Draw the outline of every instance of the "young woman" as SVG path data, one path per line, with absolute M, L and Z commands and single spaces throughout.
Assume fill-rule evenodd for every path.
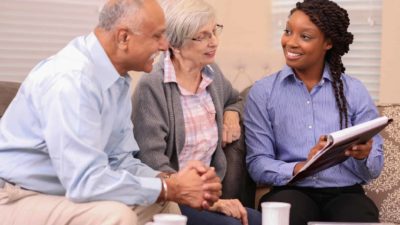
M 245 108 L 245 120 L 247 152 L 246 160 L 250 174 L 257 183 L 274 185 L 272 191 L 262 197 L 261 201 L 278 201 L 291 203 L 290 224 L 305 224 L 309 221 L 340 221 L 377 222 L 379 214 L 376 205 L 365 195 L 361 185 L 378 176 L 383 167 L 382 140 L 380 136 L 376 136 L 366 144 L 358 145 L 346 150 L 346 155 L 350 157 L 344 162 L 299 181 L 290 187 L 286 185 L 290 178 L 299 171 L 302 167 L 325 143 L 323 135 L 347 127 L 376 118 L 379 114 L 366 89 L 359 80 L 346 75 L 341 56 L 349 51 L 349 46 L 353 40 L 353 35 L 348 32 L 349 20 L 346 10 L 329 0 L 304 0 L 291 11 L 281 41 L 286 63 L 282 70 L 257 82 L 250 91 Z

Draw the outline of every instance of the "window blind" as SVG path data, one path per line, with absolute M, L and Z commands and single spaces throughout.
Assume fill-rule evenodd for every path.
M 41 60 L 51 56 L 62 48 L 71 40 L 76 36 L 88 34 L 93 29 L 97 22 L 99 8 L 101 4 L 100 0 L 87 0 L 83 1 L 79 0 L 0 0 L 0 80 L 11 81 L 22 81 L 33 67 Z
M 343 58 L 343 62 L 346 68 L 346 74 L 356 77 L 362 81 L 370 93 L 374 101 L 378 102 L 379 92 L 379 85 L 381 53 L 381 31 L 382 25 L 381 20 L 382 0 L 336 0 L 334 1 L 347 10 L 350 18 L 350 22 L 349 31 L 353 33 L 354 37 L 353 44 L 350 45 L 350 51 Z M 294 7 L 297 0 L 272 0 L 271 6 L 272 10 L 272 25 L 274 34 L 273 39 L 275 46 L 280 48 L 280 38 L 285 27 L 286 21 L 290 11 Z

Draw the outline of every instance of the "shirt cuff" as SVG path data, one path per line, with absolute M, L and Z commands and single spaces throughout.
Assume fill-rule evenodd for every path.
M 150 205 L 156 202 L 160 194 L 162 189 L 162 185 L 161 180 L 160 178 L 156 178 L 138 177 L 139 181 L 142 187 L 142 190 L 146 190 L 146 194 L 145 195 L 146 197 L 140 205 Z
M 293 176 L 294 166 L 299 162 L 292 162 L 290 163 L 284 163 L 280 165 L 279 169 L 279 173 L 280 175 L 279 180 L 277 183 L 277 185 L 282 186 L 282 185 L 286 185 Z

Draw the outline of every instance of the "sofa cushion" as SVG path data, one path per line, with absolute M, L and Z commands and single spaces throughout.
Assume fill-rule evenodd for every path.
M 224 152 L 227 159 L 227 171 L 224 178 L 222 182 L 223 187 L 222 194 L 222 198 L 227 199 L 239 199 L 244 206 L 248 207 L 253 208 L 255 204 L 255 198 L 256 184 L 251 178 L 247 170 L 245 159 L 246 149 L 244 137 L 244 128 L 241 122 L 241 126 L 242 132 L 241 137 L 236 141 L 228 145 L 224 148 Z M 249 88 L 247 88 L 240 94 L 243 99 L 247 99 L 246 98 Z M 243 121 L 243 118 L 240 120 Z
M 385 222 L 400 223 L 400 168 L 399 164 L 400 160 L 400 104 L 395 104 L 391 105 L 387 105 L 377 106 L 381 114 L 393 119 L 393 123 L 383 130 L 381 133 L 384 139 L 384 165 L 383 170 L 379 177 L 364 187 L 368 196 L 376 203 L 379 209 L 381 221 Z
M 19 88 L 20 84 L 21 83 L 12 82 L 0 81 L 0 118 L 3 116 L 4 112 L 12 100 L 15 96 Z

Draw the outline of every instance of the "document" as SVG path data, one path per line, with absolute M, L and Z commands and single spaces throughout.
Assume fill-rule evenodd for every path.
M 331 133 L 327 135 L 327 144 L 305 164 L 301 170 L 294 176 L 292 178 L 287 184 L 291 184 L 306 177 L 314 174 L 318 172 L 343 162 L 349 157 L 345 155 L 345 150 L 352 146 L 359 144 L 365 143 L 382 130 L 393 120 L 385 116 L 384 116 L 347 128 Z

